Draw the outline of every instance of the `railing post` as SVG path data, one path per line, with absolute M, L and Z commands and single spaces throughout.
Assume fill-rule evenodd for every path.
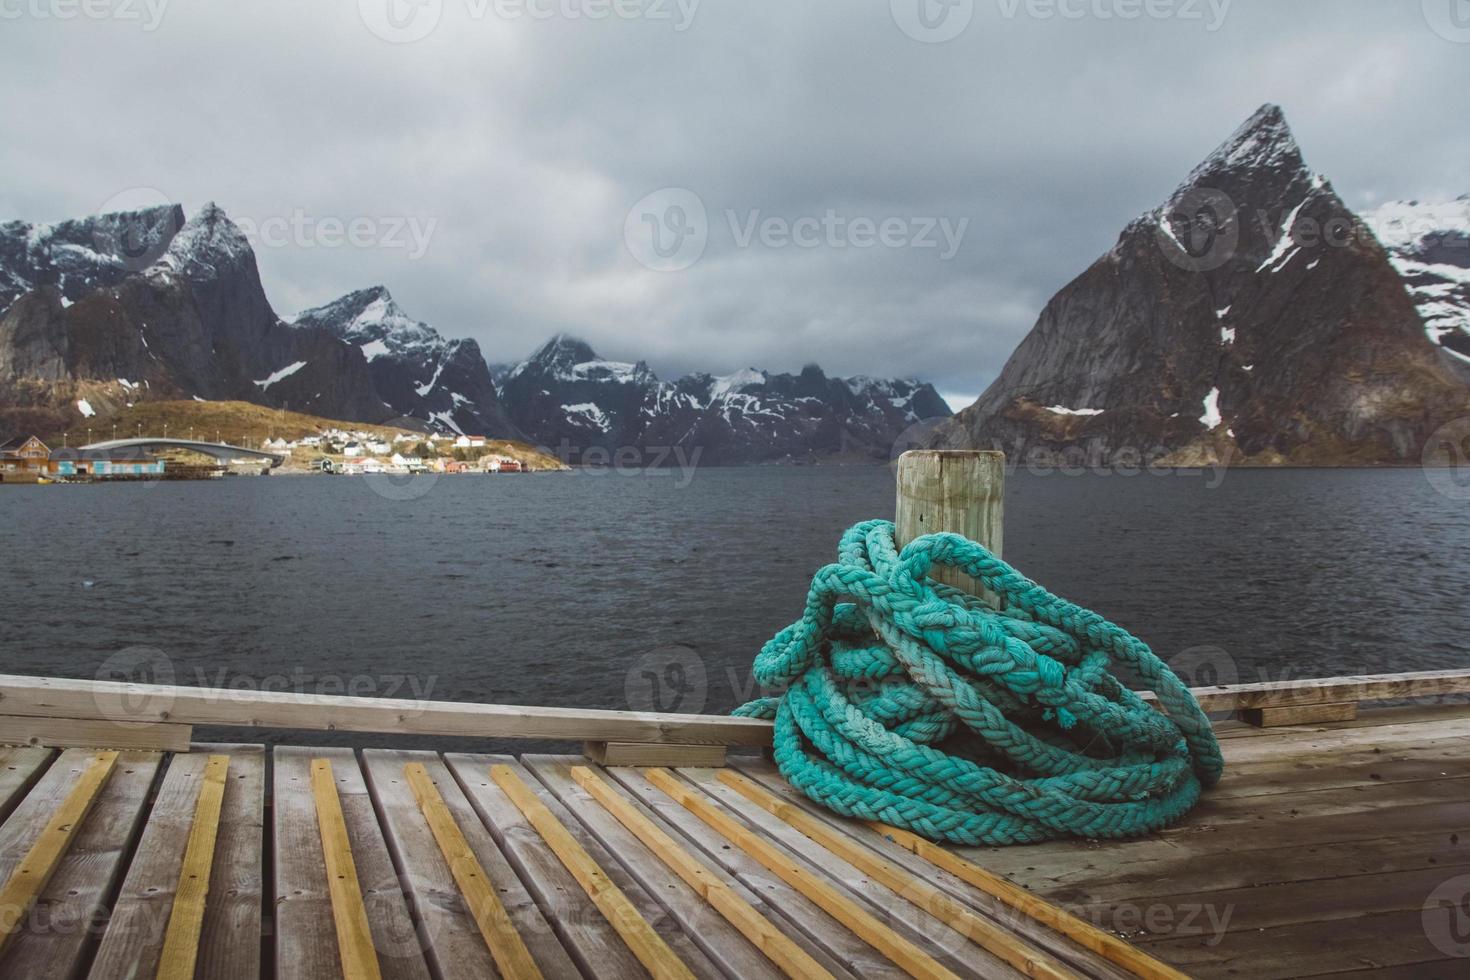
M 897 473 L 896 538 L 899 548 L 920 535 L 939 532 L 955 532 L 981 544 L 1000 557 L 1003 539 L 1004 453 L 997 451 L 912 450 L 900 455 Z M 953 570 L 937 568 L 930 574 L 937 580 L 977 596 L 984 592 L 973 578 Z

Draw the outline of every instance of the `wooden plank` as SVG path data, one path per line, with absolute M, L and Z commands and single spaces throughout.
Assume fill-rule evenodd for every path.
M 375 980 L 382 976 L 373 942 L 330 759 L 314 758 L 311 763 L 312 792 L 316 810 L 339 953 L 344 975 L 355 980 L 360 977 Z
M 891 980 L 909 975 L 860 937 L 837 922 L 819 906 L 718 833 L 691 812 L 649 783 L 643 770 L 618 768 L 606 770 L 605 775 L 624 789 L 664 826 L 742 886 L 748 899 L 760 902 L 768 918 L 784 923 L 788 934 L 797 933 L 816 951 L 828 957 L 853 976 Z M 544 781 L 551 783 L 556 771 L 577 763 L 573 757 L 537 756 L 525 760 Z
M 917 537 L 928 533 L 953 532 L 980 543 L 998 557 L 1002 554 L 1005 456 L 997 451 L 911 450 L 900 455 L 897 468 L 896 543 L 900 549 Z M 973 595 L 983 595 L 979 582 L 953 568 L 936 565 L 929 573 L 932 578 Z
M 655 980 L 693 980 L 693 975 L 681 960 L 648 923 L 646 919 L 522 779 L 509 766 L 500 764 L 490 767 L 491 778 L 511 800 L 551 848 Z
M 20 934 L 11 943 L 0 960 L 0 976 L 75 977 L 86 963 L 137 839 L 161 759 L 157 752 L 120 752 L 111 773 Z M 0 831 L 0 874 L 9 874 L 79 777 L 98 753 L 94 750 L 73 749 L 62 752 Z
M 1089 976 L 1122 978 L 1153 975 L 1146 970 L 1158 968 L 1142 962 L 1147 956 L 1129 956 L 1138 952 L 1134 947 L 1055 906 L 1041 901 L 1029 892 L 993 875 L 1002 887 L 991 889 L 988 877 L 978 884 L 948 869 L 949 861 L 927 861 L 924 848 L 934 848 L 945 856 L 949 852 L 914 835 L 923 846 L 915 848 L 902 832 L 896 835 L 878 830 L 883 825 L 858 823 L 839 816 L 804 797 L 781 777 L 775 766 L 765 760 L 741 760 L 739 770 L 776 795 L 835 828 L 863 836 L 863 842 L 914 874 L 930 881 L 972 907 L 1070 963 L 1078 971 Z M 1119 958 L 1130 962 L 1121 964 L 1100 953 L 1101 947 L 1121 947 Z M 1074 933 L 1092 933 L 1087 943 Z
M 658 892 L 646 887 L 622 865 L 621 856 L 609 852 L 530 771 L 509 756 L 481 755 L 446 756 L 446 763 L 513 868 L 546 915 L 568 952 L 584 972 L 591 975 L 641 976 L 645 971 L 641 962 L 563 862 L 507 794 L 490 777 L 491 765 L 508 765 L 542 796 L 543 801 L 641 914 L 694 973 L 711 977 L 720 975 L 720 970 L 685 931 L 654 896 Z M 760 976 L 758 969 L 751 974 L 753 979 Z
M 1356 718 L 1358 705 L 1356 701 L 1271 706 L 1242 709 L 1241 716 L 1247 723 L 1257 727 L 1270 727 L 1350 721 Z
M 541 980 L 540 971 L 491 885 L 489 877 L 477 860 L 422 763 L 408 763 L 404 769 L 404 775 L 439 846 L 443 856 L 502 976 L 512 980 Z
M 192 748 L 200 754 L 227 754 L 231 760 L 222 806 L 199 948 L 195 980 L 257 980 L 261 975 L 264 880 L 264 811 L 265 765 L 264 746 L 257 744 L 197 744 Z
M 89 747 L 119 750 L 133 749 L 187 752 L 191 743 L 192 729 L 189 725 L 66 718 L 27 717 L 20 715 L 0 715 L 0 744 L 57 747 Z
M 1388 700 L 1470 693 L 1470 670 L 1463 669 L 1442 670 L 1302 679 L 1282 682 L 1263 682 L 1191 689 L 1205 711 L 1224 711 L 1271 706 L 1334 702 Z
M 0 747 L 0 824 L 9 817 L 34 784 L 40 779 L 56 753 L 50 748 L 26 746 Z
M 421 935 L 408 907 L 403 879 L 394 864 L 358 762 L 352 749 L 281 747 L 274 749 L 273 797 L 274 967 L 277 980 L 337 980 L 342 977 L 324 859 L 310 786 L 310 761 L 314 756 L 331 760 L 336 786 L 381 971 L 386 980 L 429 980 L 430 973 L 424 957 L 426 937 Z
M 741 897 L 710 868 L 691 854 L 585 765 L 571 769 L 571 777 L 647 847 L 649 851 L 670 867 L 692 889 L 723 916 L 790 977 L 827 978 L 832 975 L 804 949 L 787 937 L 749 903 Z
M 805 836 L 800 831 L 751 802 L 718 779 L 716 771 L 687 769 L 678 771 L 684 783 L 700 791 L 706 798 L 741 818 L 757 834 L 802 860 L 807 867 L 816 869 L 850 897 L 954 973 L 987 978 L 998 976 L 1023 976 L 1020 972 L 987 950 L 972 944 L 968 937 L 907 900 L 899 893 Z
M 757 746 L 770 745 L 772 728 L 768 721 L 728 716 L 484 704 L 221 689 L 0 675 L 0 701 L 9 715 L 35 717 L 113 720 L 104 714 L 107 704 L 147 704 L 148 718 L 134 713 L 119 721 L 169 722 L 174 724 L 468 737 L 474 738 L 551 739 Z
M 117 751 L 97 752 L 30 846 L 24 858 L 10 873 L 0 891 L 0 952 L 12 940 L 35 902 L 59 867 L 64 854 L 79 832 L 86 817 L 94 805 L 117 760 Z
M 1243 932 L 1226 943 L 1210 944 L 1211 937 L 1188 937 L 1156 944 L 1153 949 L 1191 975 L 1204 979 L 1249 977 L 1253 980 L 1281 980 L 1373 967 L 1385 968 L 1443 960 L 1443 954 L 1426 934 L 1426 914 L 1419 909 L 1360 917 L 1347 926 L 1339 920 L 1293 924 L 1276 928 Z M 1459 911 L 1447 908 L 1439 910 L 1445 919 Z M 1462 968 L 1445 976 L 1464 977 Z M 1446 922 L 1436 927 L 1441 931 L 1452 927 Z
M 749 828 L 744 822 L 681 782 L 668 770 L 654 768 L 644 774 L 654 786 L 693 813 L 731 842 L 827 912 L 913 976 L 948 979 L 956 976 L 921 948 L 883 923 L 856 902 Z
M 787 823 L 816 843 L 941 921 L 1029 977 L 1056 980 L 1078 977 L 1075 972 L 1060 961 L 972 911 L 932 884 L 914 875 L 865 846 L 772 794 L 738 772 L 724 770 L 719 773 L 720 780 L 750 801 Z
M 229 763 L 228 755 L 210 755 L 201 776 L 199 791 L 166 930 L 157 975 L 158 980 L 193 980 L 198 957 L 198 947 L 210 882 Z
M 363 752 L 365 773 L 396 865 L 404 870 L 404 888 L 425 943 L 426 958 L 439 979 L 496 976 L 496 966 L 403 773 L 405 764 L 419 761 L 428 771 L 472 851 L 497 889 L 508 914 L 545 977 L 580 978 L 581 974 L 535 901 L 517 875 L 438 755 L 431 752 L 376 749 Z
M 690 745 L 589 741 L 584 744 L 584 755 L 596 764 L 608 766 L 663 766 L 667 767 L 690 766 L 719 767 L 725 764 L 726 747 L 719 745 Z

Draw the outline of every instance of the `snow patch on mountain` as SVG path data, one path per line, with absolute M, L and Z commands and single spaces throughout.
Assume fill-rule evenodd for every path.
M 1392 264 L 1401 277 L 1424 322 L 1426 334 L 1433 343 L 1457 361 L 1470 364 L 1470 195 L 1464 195 L 1450 202 L 1393 201 L 1363 214 L 1363 219 L 1387 251 Z
M 265 379 L 255 381 L 254 384 L 263 389 L 267 389 L 276 383 L 294 374 L 306 366 L 307 361 L 297 361 L 274 372 Z M 119 379 L 122 384 L 128 385 Z

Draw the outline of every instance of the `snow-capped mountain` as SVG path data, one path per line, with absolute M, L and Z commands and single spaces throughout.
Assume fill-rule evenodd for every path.
M 35 226 L 14 223 L 4 226 L 0 259 L 0 412 L 13 424 L 41 430 L 70 426 L 91 413 L 111 411 L 140 398 L 240 399 L 345 419 L 380 422 L 394 413 L 376 394 L 360 351 L 321 330 L 293 330 L 277 317 L 264 294 L 251 245 L 220 208 L 210 203 L 187 221 L 176 206 Z
M 1328 180 L 1308 167 L 1279 107 L 1266 104 L 1190 173 L 1165 204 L 1127 224 L 1114 247 L 1054 296 L 989 389 L 936 434 L 937 445 L 999 447 L 1016 456 L 1053 460 L 1081 449 L 1100 462 L 1148 459 L 1200 464 L 1233 457 L 1259 462 L 1335 463 L 1417 461 L 1428 434 L 1445 421 L 1470 412 L 1470 390 L 1426 333 L 1420 315 L 1383 247 L 1338 197 Z
M 301 312 L 293 321 L 298 328 L 321 328 L 358 348 L 366 359 L 378 396 L 400 415 L 424 421 L 434 427 L 460 433 L 518 438 L 520 434 L 502 410 L 490 372 L 477 343 L 471 339 L 446 340 L 434 328 L 403 313 L 385 287 L 378 286 L 350 293 L 330 303 Z
M 513 421 L 537 441 L 573 462 L 608 457 L 615 452 L 632 453 L 648 460 L 677 450 L 689 454 L 697 448 L 707 463 L 759 462 L 841 455 L 856 458 L 885 458 L 898 435 L 919 421 L 950 414 L 948 407 L 930 385 L 913 381 L 864 378 L 829 378 L 814 364 L 795 375 L 743 369 L 726 376 L 692 374 L 672 382 L 660 381 L 645 363 L 605 360 L 579 339 L 560 334 L 504 373 L 500 395 Z
M 1470 370 L 1470 193 L 1453 201 L 1437 203 L 1402 201 L 1388 203 L 1363 214 L 1364 220 L 1389 253 L 1390 260 L 1403 279 L 1418 308 L 1430 340 Z

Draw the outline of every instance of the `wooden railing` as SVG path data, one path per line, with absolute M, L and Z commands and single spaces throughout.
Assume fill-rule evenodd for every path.
M 288 731 L 321 731 L 468 738 L 582 741 L 592 757 L 608 764 L 718 765 L 728 747 L 762 748 L 771 744 L 770 722 L 725 716 L 395 699 L 155 685 L 0 674 L 0 743 L 162 749 L 187 752 L 196 725 Z M 1207 712 L 1261 712 L 1257 724 L 1299 724 L 1335 720 L 1361 702 L 1470 694 L 1470 669 L 1312 679 L 1198 688 L 1193 691 Z

